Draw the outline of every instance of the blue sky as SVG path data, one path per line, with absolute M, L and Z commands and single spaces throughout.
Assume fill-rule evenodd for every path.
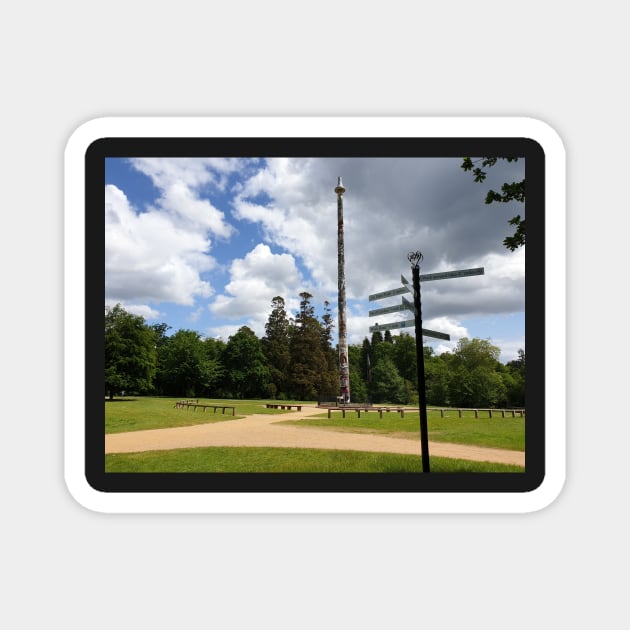
M 399 287 L 401 273 L 411 280 L 407 252 L 419 250 L 424 254 L 421 274 L 484 266 L 486 275 L 422 283 L 423 327 L 451 334 L 451 342 L 425 338 L 438 353 L 452 349 L 461 337 L 489 339 L 501 349 L 503 362 L 516 358 L 519 347 L 524 349 L 524 249 L 510 252 L 503 247 L 502 239 L 513 231 L 506 221 L 524 210 L 521 204 L 484 204 L 486 189 L 523 178 L 524 162 L 495 165 L 485 183 L 477 184 L 460 167 L 460 158 L 109 158 L 106 163 L 105 215 L 106 235 L 106 305 L 121 304 L 129 311 L 143 316 L 148 323 L 166 322 L 174 330 L 193 329 L 205 336 L 227 338 L 245 324 L 262 337 L 274 296 L 283 296 L 290 314 L 297 313 L 300 292 L 309 291 L 317 308 L 328 300 L 336 318 L 337 301 L 337 203 L 334 191 L 338 175 L 343 177 L 346 275 L 349 343 L 361 343 L 371 325 L 412 318 L 410 312 L 369 317 L 367 311 L 401 302 L 399 297 L 369 303 L 369 294 Z

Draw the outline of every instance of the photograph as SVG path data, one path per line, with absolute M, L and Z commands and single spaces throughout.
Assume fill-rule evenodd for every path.
M 526 489 L 539 484 L 544 468 L 539 436 L 544 429 L 544 387 L 526 387 L 526 357 L 539 364 L 545 352 L 526 343 L 526 181 L 529 202 L 544 210 L 543 155 L 538 144 L 524 139 L 313 138 L 235 139 L 117 139 L 97 140 L 87 152 L 88 276 L 104 277 L 104 328 L 102 312 L 103 286 L 88 282 L 88 327 L 96 345 L 87 355 L 94 381 L 90 403 L 101 409 L 102 426 L 87 424 L 89 467 L 99 486 L 113 491 L 144 488 L 247 489 L 362 490 L 382 488 L 388 491 Z M 534 224 L 534 245 L 544 243 L 543 211 Z M 528 295 L 528 310 L 544 307 L 541 293 Z M 536 417 L 535 429 L 526 428 L 526 409 Z M 528 264 L 528 275 L 544 272 L 543 264 Z M 103 223 L 93 215 L 104 211 Z

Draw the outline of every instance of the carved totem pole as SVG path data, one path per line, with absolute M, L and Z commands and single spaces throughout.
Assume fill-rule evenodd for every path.
M 338 176 L 338 183 L 334 190 L 337 195 L 338 223 L 338 340 L 339 362 L 339 400 L 345 403 L 350 403 L 350 390 L 347 335 L 346 318 L 345 262 L 344 251 L 343 199 L 343 195 L 346 190 L 342 183 L 342 178 Z

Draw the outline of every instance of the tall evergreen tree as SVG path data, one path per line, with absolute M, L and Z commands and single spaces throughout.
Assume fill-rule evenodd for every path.
M 366 383 L 366 379 L 363 376 L 363 347 L 358 345 L 349 345 L 348 349 L 349 353 L 350 387 L 353 402 L 360 403 L 367 403 L 369 400 L 369 396 Z
M 261 339 L 263 349 L 270 372 L 270 388 L 269 392 L 272 397 L 285 397 L 289 383 L 290 358 L 289 341 L 289 334 L 290 322 L 287 316 L 284 299 L 280 296 L 275 296 L 272 301 L 272 309 L 265 327 L 265 336 Z
M 327 359 L 322 347 L 322 326 L 315 316 L 314 309 L 311 303 L 312 295 L 307 292 L 302 292 L 299 311 L 296 317 L 294 326 L 290 328 L 291 384 L 292 397 L 305 400 L 315 400 L 324 396 L 329 396 L 335 392 L 329 392 L 329 367 Z
M 371 345 L 373 349 L 377 346 L 376 345 L 383 342 L 383 335 L 380 331 L 376 331 L 372 333 L 371 341 Z
M 362 378 L 366 384 L 369 384 L 371 375 L 371 346 L 370 341 L 366 338 L 364 338 L 361 348 L 361 357 L 360 366 L 361 374 Z
M 320 391 L 322 395 L 334 394 L 338 393 L 339 383 L 339 364 L 338 349 L 333 348 L 332 343 L 332 332 L 334 327 L 334 323 L 329 301 L 324 301 L 324 312 L 321 323 L 322 333 L 321 337 L 322 347 L 322 351 L 326 359 L 327 369 L 321 376 Z

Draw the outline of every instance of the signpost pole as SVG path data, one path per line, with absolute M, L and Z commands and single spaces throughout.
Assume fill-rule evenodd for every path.
M 408 259 L 412 266 L 412 277 L 414 304 L 415 324 L 415 337 L 418 379 L 418 391 L 420 402 L 419 406 L 420 418 L 420 431 L 422 464 L 423 472 L 429 473 L 430 471 L 428 437 L 428 426 L 427 415 L 425 374 L 423 344 L 421 302 L 419 270 L 423 255 L 419 252 L 409 252 Z

